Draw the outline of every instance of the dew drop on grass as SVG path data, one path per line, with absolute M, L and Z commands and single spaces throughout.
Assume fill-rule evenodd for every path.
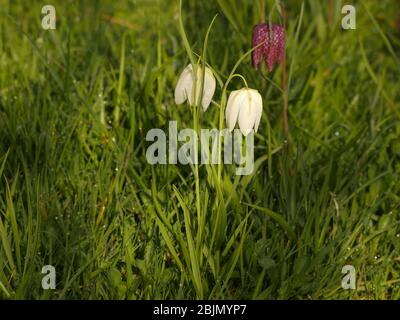
M 336 137 L 339 137 L 340 135 L 339 131 L 336 131 L 335 134 Z

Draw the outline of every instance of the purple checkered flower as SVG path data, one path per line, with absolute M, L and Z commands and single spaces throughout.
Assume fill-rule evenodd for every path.
M 278 64 L 282 62 L 285 54 L 285 27 L 275 24 L 262 23 L 255 26 L 253 30 L 253 34 L 252 41 L 253 48 L 257 47 L 252 54 L 252 62 L 255 69 L 257 70 L 263 57 L 270 72 L 272 71 L 275 64 Z

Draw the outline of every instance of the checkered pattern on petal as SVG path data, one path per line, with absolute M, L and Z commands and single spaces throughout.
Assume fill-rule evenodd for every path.
M 254 27 L 253 32 L 252 42 L 253 48 L 260 46 L 254 50 L 252 56 L 252 63 L 255 69 L 258 69 L 260 63 L 263 57 L 270 72 L 272 71 L 275 64 L 281 63 L 284 57 L 285 51 L 285 31 L 284 27 L 276 24 L 272 24 L 270 29 L 270 24 L 266 23 L 260 24 Z M 269 30 L 272 29 L 272 32 Z

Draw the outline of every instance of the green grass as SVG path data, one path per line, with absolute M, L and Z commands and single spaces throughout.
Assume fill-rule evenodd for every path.
M 180 165 L 149 165 L 146 160 L 146 132 L 153 128 L 167 128 L 170 120 L 178 121 L 178 129 L 193 128 L 193 108 L 174 105 L 173 93 L 179 74 L 189 62 L 179 25 L 179 2 L 158 0 L 94 1 L 51 1 L 57 10 L 57 30 L 47 32 L 41 28 L 41 1 L 2 0 L 0 9 L 0 298 L 7 299 L 286 299 L 400 299 L 400 111 L 399 70 L 400 30 L 396 28 L 397 1 L 357 1 L 357 30 L 343 31 L 340 26 L 342 1 L 285 1 L 288 12 L 288 101 L 291 150 L 287 153 L 282 129 L 280 81 L 281 67 L 272 73 L 254 71 L 246 57 L 236 71 L 245 77 L 250 87 L 259 89 L 264 99 L 264 113 L 255 142 L 256 172 L 250 176 L 235 176 L 234 166 L 223 165 L 220 180 L 217 166 L 199 165 L 198 169 Z M 184 1 L 181 16 L 189 44 L 195 54 L 202 54 L 205 36 L 212 19 L 218 14 L 209 34 L 206 59 L 222 81 L 226 81 L 235 64 L 250 48 L 252 27 L 259 21 L 259 7 L 252 0 Z M 219 85 L 213 103 L 206 113 L 194 113 L 201 128 L 218 127 L 222 89 Z M 41 289 L 42 266 L 52 264 L 57 270 L 57 287 L 55 291 Z M 341 289 L 342 266 L 352 264 L 357 270 L 357 290 Z M 228 93 L 241 87 L 241 79 L 235 78 L 228 87 Z M 267 18 L 275 1 L 266 1 Z M 274 22 L 280 21 L 275 9 L 270 16 Z

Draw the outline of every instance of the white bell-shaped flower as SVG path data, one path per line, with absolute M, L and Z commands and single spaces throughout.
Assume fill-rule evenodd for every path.
M 244 136 L 246 136 L 252 131 L 253 127 L 256 133 L 261 119 L 263 108 L 262 98 L 260 94 L 257 90 L 253 89 L 245 88 L 239 89 L 241 90 L 232 91 L 228 99 L 226 111 L 226 115 L 227 127 L 231 132 L 234 128 L 237 121 L 240 129 Z
M 189 64 L 184 70 L 180 76 L 175 90 L 175 101 L 177 105 L 184 103 L 187 99 L 189 102 L 189 104 L 193 106 L 196 100 L 196 105 L 199 105 L 201 92 L 201 84 L 202 70 L 201 66 L 197 66 L 196 90 L 196 94 L 197 100 L 194 99 L 194 85 L 195 79 L 192 64 Z M 210 104 L 216 88 L 216 81 L 214 76 L 211 70 L 206 67 L 205 70 L 203 93 L 201 101 L 202 106 L 204 111 L 206 111 Z

